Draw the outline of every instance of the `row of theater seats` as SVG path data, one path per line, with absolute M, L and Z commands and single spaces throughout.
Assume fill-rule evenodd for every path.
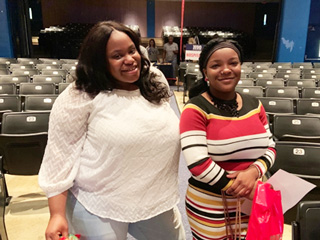
M 51 108 L 57 97 L 70 83 L 73 80 L 72 75 L 74 73 L 77 62 L 75 59 L 54 59 L 0 58 L 0 132 L 0 174 L 1 196 L 1 206 L 3 210 L 9 202 L 10 198 L 5 179 L 5 174 L 24 175 L 37 175 L 39 170 L 47 141 L 49 116 Z M 6 229 L 4 222 L 4 210 L 1 214 L 3 218 L 0 223 L 0 229 L 1 239 L 7 239 Z
M 0 58 L 0 76 L 15 76 L 15 81 L 20 81 L 16 79 L 19 76 L 27 76 L 30 78 L 34 76 L 40 76 L 38 75 L 47 76 L 60 76 L 64 79 L 68 78 L 68 76 L 74 72 L 77 64 L 77 60 L 73 59 L 60 59 L 62 60 L 54 59 L 32 59 L 20 58 L 16 59 L 12 58 Z
M 36 111 L 31 112 L 7 112 L 3 114 L 3 118 L 1 122 L 0 147 L 0 172 L 1 198 L 2 220 L 0 223 L 0 229 L 1 239 L 8 240 L 5 224 L 5 208 L 9 203 L 11 198 L 10 195 L 10 191 L 7 187 L 5 178 L 6 174 L 19 175 L 37 175 L 39 171 L 42 160 L 47 142 L 48 134 L 48 124 L 50 111 Z
M 277 155 L 274 166 L 268 171 L 272 175 L 281 169 L 300 177 L 316 185 L 316 188 L 303 197 L 301 201 L 284 214 L 286 224 L 292 224 L 292 235 L 293 239 L 315 239 L 320 233 L 315 231 L 314 223 L 308 220 L 309 227 L 300 224 L 306 224 L 306 217 L 311 215 L 303 214 L 302 209 L 306 209 L 306 206 L 313 206 L 320 203 L 315 200 L 319 200 L 320 190 L 320 162 L 318 158 L 320 151 L 320 88 L 318 88 L 319 74 L 319 69 L 314 67 L 320 67 L 315 63 L 289 63 L 285 64 L 281 63 L 276 63 L 267 67 L 259 64 L 252 64 L 248 63 L 242 67 L 242 78 L 239 82 L 236 90 L 244 94 L 250 94 L 257 97 L 263 105 L 267 113 L 270 128 L 276 143 Z M 312 232 L 307 230 L 313 228 Z
M 269 176 L 273 175 L 280 169 L 295 175 L 315 185 L 316 187 L 303 197 L 300 202 L 284 214 L 285 223 L 292 224 L 292 239 L 317 239 L 315 234 L 319 236 L 320 232 L 315 229 L 312 231 L 306 231 L 315 225 L 311 222 L 309 222 L 310 226 L 306 229 L 305 226 L 300 226 L 305 220 L 304 218 L 301 224 L 301 216 L 306 217 L 306 215 L 301 212 L 301 206 L 305 203 L 311 201 L 318 201 L 319 206 L 320 182 L 320 163 L 319 159 L 320 149 L 320 115 L 302 115 L 292 114 L 279 113 L 272 115 L 272 119 L 270 122 L 270 127 L 276 143 L 276 160 L 274 165 L 269 171 Z
M 10 111 L 14 112 L 29 111 L 50 111 L 57 97 L 57 95 L 0 95 L 0 121 L 1 119 L 1 113 L 9 112 Z
M 0 94 L 11 94 L 16 95 L 16 94 L 20 95 L 37 94 L 60 94 L 70 83 L 59 82 L 59 83 L 42 82 L 32 83 L 28 82 L 16 83 L 1 83 L 1 75 L 0 78 Z

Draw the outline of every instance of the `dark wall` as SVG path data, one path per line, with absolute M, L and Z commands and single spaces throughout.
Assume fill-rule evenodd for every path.
M 141 37 L 147 37 L 147 20 L 146 16 L 147 6 L 147 0 L 122 0 L 112 1 L 90 0 L 70 0 L 66 1 L 60 0 L 41 0 L 42 6 L 43 23 L 44 27 L 56 25 L 64 25 L 67 23 L 94 23 L 103 20 L 116 20 L 128 24 L 136 24 L 140 26 Z M 185 9 L 184 26 L 213 27 L 228 27 L 249 33 L 253 32 L 255 13 L 255 3 L 235 3 L 193 2 L 185 2 Z M 155 1 L 155 37 L 161 37 L 162 26 L 180 26 L 181 6 L 181 1 Z
M 119 21 L 125 24 L 136 25 L 140 25 L 140 31 L 142 36 L 146 36 L 146 8 L 147 10 L 146 1 L 136 0 L 110 0 L 106 1 L 96 0 L 42 0 L 42 9 L 43 23 L 44 27 L 59 25 L 64 25 L 68 23 L 94 23 L 105 20 L 114 20 Z
M 13 53 L 12 40 L 10 31 L 11 31 L 9 18 L 8 17 L 9 15 L 7 9 L 8 9 L 6 0 L 0 0 L 0 13 L 1 11 L 0 18 L 0 33 L 1 31 L 0 38 L 0 57 L 13 57 Z
M 311 3 L 309 21 L 307 38 L 306 51 L 305 56 L 306 54 L 306 60 L 309 61 L 320 61 L 320 20 L 319 16 L 320 8 L 320 1 L 318 0 L 312 0 Z
M 228 27 L 249 33 L 253 32 L 255 13 L 255 3 L 230 3 L 198 2 L 185 2 L 184 26 L 191 27 Z M 156 28 L 155 30 L 156 36 L 161 36 L 162 26 L 171 26 L 175 25 L 180 26 L 181 6 L 181 2 L 171 1 L 156 1 Z

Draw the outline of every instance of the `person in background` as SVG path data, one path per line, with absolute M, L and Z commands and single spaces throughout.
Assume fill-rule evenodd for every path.
M 135 32 L 139 38 L 140 43 L 139 47 L 142 54 L 146 59 L 150 60 L 149 58 L 147 49 L 141 44 L 141 36 L 140 31 L 135 31 Z
M 178 44 L 173 41 L 174 39 L 174 38 L 171 34 L 168 38 L 168 42 L 164 44 L 163 49 L 163 62 L 166 63 L 171 63 L 173 68 L 173 72 L 176 77 L 177 63 L 178 45 Z
M 187 43 L 183 45 L 183 50 L 182 59 L 183 61 L 194 62 L 198 62 L 196 61 L 187 60 L 185 59 L 186 55 L 186 44 L 195 45 L 196 43 L 195 39 L 193 37 L 189 37 Z
M 148 53 L 149 59 L 152 62 L 158 62 L 159 60 L 159 51 L 157 47 L 156 46 L 155 41 L 154 39 L 150 39 L 148 44 L 147 49 L 146 47 Z
M 139 47 L 142 54 L 146 59 L 150 60 L 149 57 L 147 49 L 142 45 L 139 46 Z
M 189 92 L 190 98 L 183 110 L 180 121 L 181 145 L 183 153 L 192 176 L 189 180 L 189 184 L 186 196 L 186 209 L 194 239 L 233 239 L 235 226 L 236 208 L 238 201 L 243 202 L 245 198 L 252 198 L 255 190 L 256 181 L 261 178 L 274 163 L 276 154 L 275 146 L 269 126 L 264 108 L 259 100 L 251 96 L 238 93 L 235 89 L 241 75 L 242 52 L 241 48 L 237 42 L 220 38 L 216 38 L 207 43 L 200 54 L 199 63 L 203 76 Z M 241 239 L 245 239 L 248 225 L 249 216 L 241 215 Z M 229 213 L 229 219 L 225 214 Z
M 142 54 L 139 47 L 139 38 L 132 30 L 117 22 L 107 21 L 98 23 L 90 30 L 81 48 L 74 82 L 57 98 L 50 115 L 48 142 L 39 174 L 39 184 L 48 197 L 50 218 L 46 233 L 46 240 L 58 240 L 60 235 L 67 238 L 68 234 L 81 234 L 81 240 L 126 240 L 128 232 L 137 239 L 171 240 L 185 240 L 185 235 L 180 214 L 176 206 L 179 200 L 178 187 L 178 169 L 180 149 L 179 134 L 179 121 L 168 101 L 170 94 L 168 85 L 162 73 L 155 68 L 150 67 L 150 63 Z

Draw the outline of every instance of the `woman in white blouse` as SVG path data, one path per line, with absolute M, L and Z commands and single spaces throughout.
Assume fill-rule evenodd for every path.
M 115 22 L 100 22 L 93 27 L 84 41 L 80 53 L 74 82 L 57 98 L 50 115 L 48 144 L 39 174 L 39 184 L 48 197 L 50 218 L 46 233 L 46 239 L 55 240 L 62 236 L 66 237 L 70 234 L 81 234 L 81 240 L 126 240 L 128 232 L 137 239 L 176 240 L 185 239 L 181 218 L 176 206 L 179 200 L 178 189 L 178 164 L 180 151 L 178 119 L 169 104 L 169 89 L 163 74 L 158 70 L 152 67 L 141 53 L 139 47 L 139 39 L 135 33 L 123 25 Z

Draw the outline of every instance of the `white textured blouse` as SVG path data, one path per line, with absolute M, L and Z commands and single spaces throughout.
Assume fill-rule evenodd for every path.
M 72 84 L 56 99 L 50 116 L 48 142 L 39 174 L 39 184 L 49 198 L 69 189 L 83 206 L 90 212 L 100 217 L 126 222 L 134 222 L 150 218 L 170 209 L 179 201 L 178 184 L 178 167 L 180 150 L 178 118 L 170 106 L 169 101 L 158 104 L 151 103 L 142 96 L 139 90 L 130 91 L 114 89 L 113 91 L 100 93 L 93 99 L 83 92 L 75 90 Z M 161 81 L 166 81 L 160 71 Z

